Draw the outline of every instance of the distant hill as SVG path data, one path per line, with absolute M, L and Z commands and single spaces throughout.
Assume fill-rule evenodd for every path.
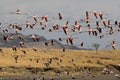
M 81 49 L 77 47 L 72 45 L 64 45 L 57 41 L 58 40 L 53 39 L 53 45 L 51 44 L 52 38 L 51 40 L 47 40 L 45 37 L 36 35 L 35 33 L 35 35 L 39 37 L 39 41 L 37 42 L 38 41 L 35 42 L 31 37 L 31 35 L 28 35 L 26 36 L 22 34 L 14 34 L 10 33 L 8 34 L 4 34 L 0 33 L 0 47 L 9 47 L 13 46 L 20 47 L 19 44 L 19 42 L 23 41 L 25 44 L 23 47 L 26 48 L 30 47 L 28 48 L 47 48 L 51 49 L 49 48 L 58 49 L 63 49 L 61 48 L 72 49 L 79 50 Z M 5 41 L 3 36 L 8 36 L 11 35 L 11 37 L 7 42 Z M 18 35 L 23 37 L 21 38 L 23 39 L 19 39 L 18 36 Z M 48 44 L 48 46 L 45 46 L 46 41 Z M 84 48 L 82 49 L 81 47 L 82 51 Z

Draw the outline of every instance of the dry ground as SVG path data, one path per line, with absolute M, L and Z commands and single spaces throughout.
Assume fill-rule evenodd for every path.
M 39 75 L 57 75 L 59 72 L 61 76 L 68 75 L 65 73 L 69 72 L 70 75 L 76 75 L 85 74 L 85 72 L 90 71 L 93 73 L 91 74 L 101 74 L 101 71 L 104 69 L 102 68 L 107 68 L 111 70 L 115 73 L 118 73 L 119 75 L 119 66 L 118 66 L 120 63 L 120 50 L 99 50 L 97 54 L 96 53 L 94 50 L 71 50 L 67 49 L 64 53 L 62 50 L 63 49 L 43 49 L 21 48 L 17 48 L 17 51 L 14 51 L 10 48 L 1 48 L 2 50 L 2 52 L 0 52 L 0 75 L 3 76 L 15 76 Z M 14 58 L 17 57 L 17 59 Z

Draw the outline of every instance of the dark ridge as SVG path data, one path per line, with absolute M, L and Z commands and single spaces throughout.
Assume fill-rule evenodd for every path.
M 29 48 L 41 48 L 56 49 L 61 49 L 66 48 L 67 49 L 82 50 L 89 50 L 84 48 L 79 48 L 75 46 L 71 45 L 64 45 L 62 44 L 58 41 L 54 39 L 48 40 L 44 37 L 42 36 L 38 36 L 40 35 L 34 34 L 34 35 L 39 37 L 40 40 L 39 41 L 35 41 L 30 37 L 33 35 L 27 35 L 27 36 L 20 33 L 15 34 L 17 33 L 8 33 L 4 34 L 0 33 L 0 47 L 12 47 L 13 46 L 20 47 L 19 44 L 19 42 L 23 41 L 24 43 L 25 41 L 25 45 L 22 47 Z M 12 35 L 13 38 L 10 39 L 6 42 L 3 37 L 3 36 L 7 36 L 8 35 Z M 45 42 L 48 42 L 49 43 L 48 46 L 45 46 Z M 22 39 L 20 39 L 19 40 L 18 35 L 22 36 Z M 50 42 L 53 41 L 53 44 Z

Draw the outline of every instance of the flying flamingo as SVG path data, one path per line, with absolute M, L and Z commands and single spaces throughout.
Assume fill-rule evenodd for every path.
M 100 19 L 103 20 L 103 13 L 101 11 L 99 14 Z
M 62 14 L 60 13 L 58 13 L 59 17 L 59 20 L 63 19 Z
M 31 37 L 35 43 L 37 40 L 37 43 L 40 39 L 39 36 L 32 34 Z
M 17 50 L 16 46 L 12 46 L 12 50 L 14 51 L 18 51 Z
M 48 22 L 48 16 L 46 15 L 47 16 L 43 16 L 45 17 L 45 21 Z
M 22 11 L 18 10 L 17 9 L 16 14 L 21 14 L 21 12 Z
M 68 35 L 68 25 L 69 21 L 67 21 L 65 25 L 62 26 L 64 27 L 62 27 L 65 34 Z
M 114 31 L 112 27 L 110 27 L 109 35 L 110 33 L 110 35 L 114 34 Z
M 22 47 L 23 47 L 25 43 L 22 41 L 20 43 L 19 41 L 19 46 Z
M 82 46 L 84 45 L 84 42 L 83 42 L 79 45 Z
M 115 21 L 114 24 L 117 25 L 118 25 L 118 21 Z
M 102 19 L 104 20 L 102 21 L 104 26 L 106 27 L 107 26 L 106 19 Z
M 31 37 L 35 43 L 36 39 L 36 38 L 34 34 L 33 33 Z
M 64 25 L 63 26 L 63 30 L 66 35 L 68 34 L 68 26 Z
M 11 14 L 21 14 L 21 11 L 19 9 L 14 12 L 11 12 Z
M 83 26 L 79 25 L 78 30 L 80 34 L 82 31 L 81 27 Z
M 57 23 L 56 25 L 52 25 L 52 28 L 55 30 L 59 30 L 60 27 Z
M 99 26 L 99 22 L 97 20 L 96 22 L 96 26 Z
M 75 24 L 75 28 L 78 29 L 79 25 L 78 26 L 78 21 L 76 19 Z
M 108 22 L 108 27 L 111 27 L 111 23 L 109 19 Z
M 8 29 L 3 29 L 3 31 L 2 29 L 3 33 L 7 33 L 8 31 Z
M 93 30 L 91 26 L 89 25 L 88 24 L 88 28 L 89 36 L 93 31 Z
M 102 28 L 100 26 L 99 22 L 97 20 L 96 23 L 97 29 L 99 33 L 102 33 Z
M 38 18 L 37 16 L 33 16 L 34 21 L 37 22 L 38 21 L 37 17 Z
M 7 43 L 9 39 L 9 36 L 3 36 L 3 38 Z
M 86 11 L 86 23 L 90 22 L 90 13 L 89 15 L 88 11 Z
M 118 25 L 118 32 L 120 32 L 120 22 L 116 25 Z
M 67 44 L 68 43 L 70 42 L 71 45 L 73 45 L 73 38 L 71 36 L 67 36 L 69 37 L 66 39 Z
M 97 11 L 93 11 L 94 16 L 97 18 L 99 17 L 96 15 L 98 15 Z
M 28 21 L 27 20 L 25 26 L 26 24 L 26 27 L 27 29 L 29 25 L 30 27 L 30 22 Z
M 33 28 L 35 27 L 36 23 L 35 21 L 33 24 L 30 24 L 30 28 L 34 29 Z
M 21 15 L 29 15 L 26 13 L 24 13 L 20 11 L 22 10 L 18 9 L 14 12 L 10 12 L 10 14 L 14 14 Z
M 72 30 L 74 33 L 77 28 L 78 30 L 81 34 L 82 28 L 81 30 L 81 25 L 79 25 L 77 19 L 75 22 L 74 28 L 73 26 Z
M 116 45 L 115 40 L 114 41 L 113 39 L 111 44 L 113 49 L 116 50 L 116 46 L 114 45 Z
M 41 18 L 40 25 L 47 27 L 45 26 L 47 26 L 45 22 L 44 21 L 48 22 L 48 16 L 42 16 Z

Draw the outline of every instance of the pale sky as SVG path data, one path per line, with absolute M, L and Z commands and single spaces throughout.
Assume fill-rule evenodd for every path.
M 0 20 L 8 20 L 12 18 L 13 18 L 12 16 L 11 18 L 10 12 L 13 12 L 17 10 L 18 9 L 19 9 L 24 12 L 29 14 L 30 16 L 35 15 L 39 15 L 37 16 L 43 15 L 58 16 L 56 15 L 60 12 L 64 14 L 64 16 L 70 17 L 76 19 L 78 19 L 80 17 L 84 17 L 85 13 L 85 11 L 93 11 L 95 10 L 99 12 L 106 12 L 104 13 L 108 15 L 106 16 L 111 16 L 109 17 L 116 20 L 120 20 L 120 9 L 119 11 L 120 4 L 120 0 L 0 0 L 0 18 L 1 16 Z M 99 41 L 98 39 L 92 40 L 94 39 L 90 37 L 89 39 L 85 38 L 86 39 L 82 38 L 81 37 L 82 41 L 86 40 L 86 42 L 92 41 L 90 42 L 93 43 L 91 42 L 101 43 L 102 41 L 101 49 L 104 49 L 107 44 L 105 45 L 103 44 L 110 42 L 110 40 L 115 39 L 116 39 L 117 36 L 120 36 L 118 35 L 113 36 L 115 37 L 110 37 L 104 40 Z M 54 35 L 54 33 L 50 35 L 46 35 L 44 32 L 43 35 L 44 33 L 46 38 L 54 38 L 62 35 L 59 33 L 58 35 Z M 39 34 L 39 32 L 36 32 L 35 30 L 35 32 Z M 21 18 L 20 16 L 19 20 Z M 78 42 L 80 41 L 75 41 Z M 16 20 L 16 19 L 13 19 L 15 20 Z M 28 31 L 27 33 L 29 33 Z M 88 46 L 90 46 L 89 44 Z M 14 17 L 15 18 L 17 17 Z
M 37 12 L 41 11 L 39 12 L 45 11 L 47 13 L 51 13 L 61 11 L 65 13 L 69 13 L 69 12 L 73 14 L 78 14 L 82 12 L 83 11 L 90 10 L 88 11 L 93 10 L 106 11 L 108 13 L 115 14 L 119 14 L 120 12 L 118 8 L 120 7 L 120 0 L 0 0 L 0 11 L 1 9 L 0 13 L 3 12 L 8 12 L 13 10 L 20 9 L 26 11 L 33 12 L 35 11 Z

